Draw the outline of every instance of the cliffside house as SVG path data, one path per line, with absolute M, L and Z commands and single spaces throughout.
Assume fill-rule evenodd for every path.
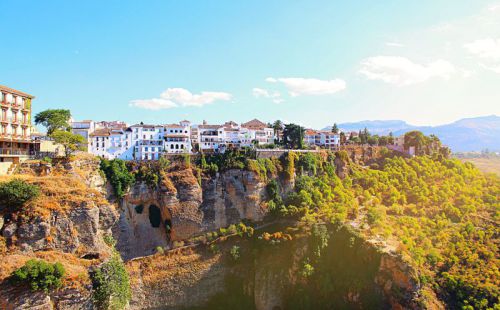
M 1 126 L 0 131 L 0 174 L 6 174 L 18 163 L 28 158 L 30 153 L 31 137 L 31 114 L 32 108 L 31 103 L 35 96 L 26 93 L 6 86 L 0 85 L 0 103 L 1 109 L 0 122 Z

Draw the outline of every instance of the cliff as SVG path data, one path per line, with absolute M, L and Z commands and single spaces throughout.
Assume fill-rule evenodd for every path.
M 166 173 L 157 188 L 149 186 L 144 182 L 138 182 L 134 184 L 126 196 L 120 201 L 121 211 L 119 222 L 114 231 L 118 241 L 117 248 L 125 259 L 153 254 L 157 247 L 171 248 L 173 241 L 186 240 L 196 235 L 238 223 L 244 219 L 258 222 L 264 218 L 266 211 L 263 201 L 265 200 L 265 183 L 253 172 L 233 169 L 210 177 L 206 176 L 202 178 L 200 185 L 191 168 L 184 168 Z
M 92 305 L 90 294 L 91 285 L 88 274 L 88 269 L 99 264 L 110 255 L 111 249 L 104 241 L 104 236 L 111 234 L 111 228 L 118 219 L 118 213 L 115 207 L 106 200 L 104 182 L 98 170 L 99 161 L 91 157 L 83 157 L 76 161 L 60 163 L 49 165 L 38 162 L 27 162 L 21 168 L 21 174 L 13 176 L 39 186 L 42 194 L 38 199 L 18 212 L 1 214 L 2 222 L 0 226 L 1 240 L 6 246 L 0 253 L 2 265 L 0 276 L 0 305 L 4 308 L 11 308 L 68 309 L 74 308 L 74 303 L 81 305 Z M 33 294 L 28 291 L 21 291 L 16 287 L 10 286 L 6 280 L 10 273 L 21 266 L 30 258 L 44 259 L 49 262 L 62 262 L 68 273 L 64 289 L 50 294 L 40 292 Z

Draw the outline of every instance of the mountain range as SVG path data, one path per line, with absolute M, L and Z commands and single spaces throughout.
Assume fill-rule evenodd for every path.
M 500 116 L 492 115 L 479 117 L 461 119 L 452 123 L 438 126 L 415 126 L 407 123 L 401 120 L 369 120 L 357 122 L 341 123 L 337 126 L 344 131 L 358 131 L 367 128 L 373 134 L 386 135 L 392 132 L 396 137 L 409 131 L 416 130 L 422 131 L 426 135 L 433 134 L 439 137 L 443 143 L 451 148 L 453 152 L 480 151 L 486 149 L 493 151 L 500 151 Z M 331 126 L 325 128 L 325 130 L 330 130 Z

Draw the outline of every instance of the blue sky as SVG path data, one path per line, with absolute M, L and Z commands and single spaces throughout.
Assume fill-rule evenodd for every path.
M 0 83 L 35 95 L 34 113 L 49 108 L 69 108 L 76 119 L 123 120 L 130 122 L 168 123 L 187 118 L 195 122 L 219 123 L 226 120 L 245 121 L 255 117 L 265 121 L 279 119 L 318 128 L 338 122 L 372 119 L 402 119 L 417 125 L 446 123 L 461 118 L 500 113 L 500 2 L 476 0 L 370 1 L 113 1 L 43 1 L 1 0 L 0 5 L 0 32 L 4 43 L 0 49 Z

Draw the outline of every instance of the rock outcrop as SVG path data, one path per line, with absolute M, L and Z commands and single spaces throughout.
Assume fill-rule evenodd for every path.
M 167 173 L 160 185 L 156 189 L 143 182 L 137 182 L 120 202 L 121 210 L 120 219 L 113 232 L 118 241 L 117 248 L 125 259 L 147 255 L 155 253 L 157 247 L 169 248 L 173 241 L 184 240 L 207 231 L 211 231 L 237 223 L 244 219 L 255 221 L 261 221 L 267 212 L 262 203 L 265 199 L 265 183 L 261 181 L 255 173 L 242 170 L 230 170 L 213 177 L 207 177 L 203 178 L 200 185 L 191 168 Z

